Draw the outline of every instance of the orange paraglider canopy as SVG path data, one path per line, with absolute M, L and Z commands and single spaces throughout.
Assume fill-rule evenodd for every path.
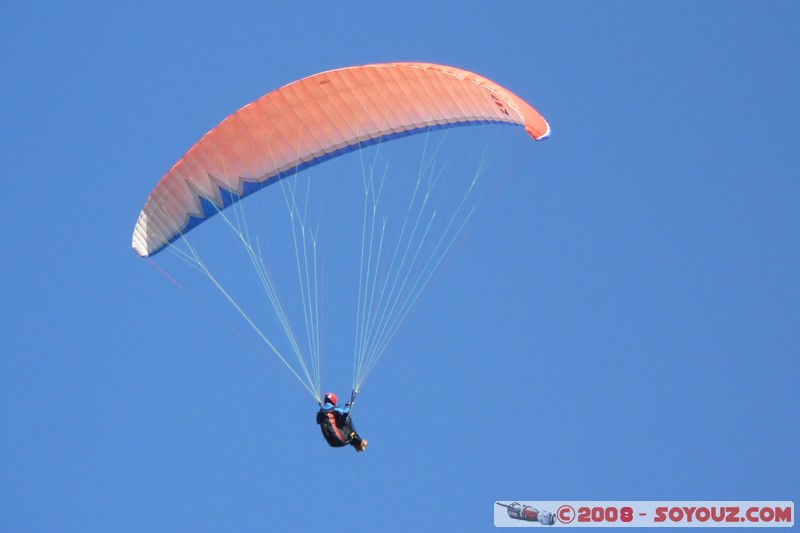
M 171 168 L 152 191 L 138 219 L 133 236 L 133 248 L 142 257 L 153 255 L 193 227 L 225 207 L 285 176 L 363 145 L 447 125 L 495 122 L 520 125 L 536 140 L 546 138 L 551 130 L 543 117 L 527 103 L 503 87 L 476 74 L 456 68 L 426 63 L 391 63 L 345 68 L 320 73 L 286 85 L 241 108 L 205 135 Z

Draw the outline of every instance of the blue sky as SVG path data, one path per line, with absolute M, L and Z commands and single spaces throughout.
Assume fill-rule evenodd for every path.
M 2 162 L 7 190 L 2 215 L 3 326 L 0 335 L 0 522 L 2 531 L 318 530 L 330 523 L 359 530 L 489 530 L 496 500 L 798 500 L 798 379 L 800 347 L 799 93 L 800 8 L 796 2 L 771 2 L 521 2 L 496 4 L 405 2 L 402 7 L 377 4 L 228 2 L 215 8 L 175 2 L 110 7 L 100 3 L 8 2 L 0 19 L 3 137 Z M 483 74 L 527 99 L 547 118 L 554 130 L 486 212 L 368 382 L 357 410 L 358 427 L 371 444 L 365 455 L 326 447 L 313 420 L 315 405 L 278 364 L 258 355 L 130 250 L 132 227 L 151 187 L 191 144 L 233 110 L 288 82 L 329 68 L 395 60 L 417 60 L 453 65 Z

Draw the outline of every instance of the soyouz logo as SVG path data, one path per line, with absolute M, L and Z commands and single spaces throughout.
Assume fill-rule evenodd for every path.
M 581 527 L 781 527 L 792 527 L 794 523 L 794 503 L 790 501 L 516 501 L 510 502 L 496 501 L 494 507 L 494 526 L 499 527 L 521 527 L 534 526 L 536 521 L 542 526 Z
M 553 525 L 555 522 L 555 518 L 554 514 L 548 511 L 541 511 L 533 507 L 515 502 L 508 504 L 500 502 L 494 502 L 498 505 L 507 509 L 508 516 L 517 520 L 522 520 L 530 522 L 538 522 L 544 525 Z

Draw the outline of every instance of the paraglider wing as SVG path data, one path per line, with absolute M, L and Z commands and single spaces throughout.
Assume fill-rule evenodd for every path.
M 286 85 L 243 107 L 210 131 L 171 168 L 152 191 L 138 219 L 133 236 L 133 248 L 141 257 L 151 256 L 209 217 L 247 195 L 297 171 L 367 144 L 447 125 L 496 122 L 520 125 L 536 140 L 546 138 L 551 130 L 542 116 L 523 100 L 494 82 L 465 70 L 426 63 L 392 63 L 346 68 L 320 73 Z

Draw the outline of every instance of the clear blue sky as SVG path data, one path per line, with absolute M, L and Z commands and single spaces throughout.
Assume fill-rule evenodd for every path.
M 0 531 L 314 531 L 330 524 L 357 531 L 483 531 L 492 528 L 494 500 L 798 500 L 800 305 L 800 67 L 800 7 L 797 2 L 409 2 L 386 4 L 226 2 L 224 7 L 200 7 L 198 2 L 141 2 L 120 8 L 106 3 L 8 2 L 0 19 L 0 99 L 5 197 L 2 216 L 2 327 L 0 331 Z M 496 80 L 531 102 L 551 122 L 553 133 L 489 209 L 367 384 L 358 411 L 358 426 L 371 443 L 365 455 L 325 447 L 313 422 L 315 406 L 278 365 L 258 356 L 130 250 L 132 226 L 152 185 L 197 138 L 236 108 L 292 80 L 334 67 L 417 59 L 463 67 Z

